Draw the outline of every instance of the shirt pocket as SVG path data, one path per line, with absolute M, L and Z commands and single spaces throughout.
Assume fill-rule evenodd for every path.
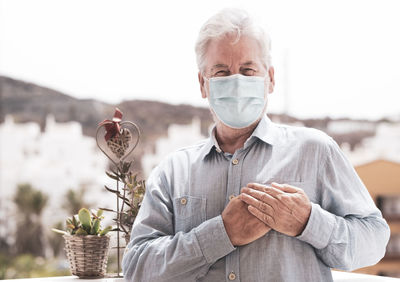
M 174 221 L 175 233 L 180 232 L 178 231 L 188 232 L 206 220 L 206 198 L 192 196 L 186 195 L 182 196 L 174 199 Z

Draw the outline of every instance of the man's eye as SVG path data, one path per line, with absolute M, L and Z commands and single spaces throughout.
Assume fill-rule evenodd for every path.
M 215 76 L 225 76 L 229 75 L 229 72 L 225 70 L 219 70 L 221 71 L 217 71 L 214 75 Z
M 250 68 L 247 68 L 243 70 L 243 74 L 247 76 L 252 76 L 254 75 L 256 71 L 255 70 Z

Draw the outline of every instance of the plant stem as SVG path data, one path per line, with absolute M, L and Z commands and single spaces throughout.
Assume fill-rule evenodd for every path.
M 120 241 L 119 234 L 120 211 L 119 206 L 119 196 L 118 198 L 119 190 L 119 181 L 117 181 L 117 188 L 118 194 L 116 194 L 117 204 L 117 240 L 117 258 L 118 256 L 117 265 L 117 277 L 120 277 L 120 244 L 119 239 Z

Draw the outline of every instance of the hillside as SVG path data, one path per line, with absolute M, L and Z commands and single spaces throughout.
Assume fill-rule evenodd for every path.
M 201 120 L 203 134 L 207 135 L 207 129 L 212 121 L 208 108 L 195 107 L 188 105 L 174 105 L 153 101 L 133 100 L 129 101 L 125 101 L 117 105 L 112 105 L 92 99 L 77 99 L 60 92 L 34 84 L 2 76 L 0 76 L 0 122 L 3 122 L 6 115 L 12 115 L 15 121 L 19 123 L 31 121 L 39 123 L 43 130 L 47 114 L 52 114 L 57 122 L 78 121 L 82 126 L 83 134 L 94 137 L 98 123 L 107 118 L 111 118 L 114 112 L 115 107 L 119 107 L 123 111 L 125 120 L 130 120 L 138 124 L 142 132 L 141 144 L 135 151 L 134 158 L 139 161 L 145 150 L 153 147 L 155 141 L 159 138 L 167 135 L 167 129 L 170 124 L 190 124 L 194 116 L 198 116 Z
M 187 105 L 174 105 L 155 101 L 135 100 L 125 101 L 117 105 L 107 104 L 94 99 L 78 99 L 57 91 L 31 83 L 6 77 L 0 75 L 0 122 L 4 121 L 5 115 L 13 115 L 15 122 L 24 122 L 33 121 L 39 123 L 44 128 L 46 115 L 50 114 L 54 115 L 57 122 L 77 121 L 81 123 L 84 135 L 94 136 L 97 124 L 105 118 L 112 118 L 116 105 L 123 111 L 125 120 L 131 120 L 138 124 L 143 134 L 141 144 L 135 153 L 135 157 L 140 159 L 144 149 L 152 148 L 156 140 L 162 136 L 166 136 L 169 124 L 189 124 L 195 116 L 200 117 L 203 135 L 208 135 L 207 129 L 212 121 L 209 109 Z M 329 118 L 309 119 L 303 120 L 285 115 L 268 114 L 273 119 L 278 118 L 281 122 L 288 123 L 301 122 L 306 126 L 320 129 L 333 136 L 338 143 L 347 142 L 353 147 L 364 138 L 375 134 L 375 131 L 365 131 L 361 130 L 342 134 L 327 132 L 327 124 L 333 120 Z

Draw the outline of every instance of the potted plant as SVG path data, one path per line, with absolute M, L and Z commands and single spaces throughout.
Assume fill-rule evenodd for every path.
M 122 191 L 115 190 L 105 186 L 106 190 L 115 194 L 122 202 L 120 210 L 115 210 L 104 208 L 100 209 L 116 213 L 116 218 L 113 219 L 117 224 L 118 228 L 111 231 L 116 231 L 117 229 L 124 234 L 126 244 L 128 244 L 130 240 L 130 233 L 134 222 L 141 206 L 144 196 L 146 187 L 145 184 L 145 180 L 138 180 L 137 175 L 133 173 L 130 169 L 132 162 L 121 162 L 118 169 L 109 171 L 106 172 L 107 176 L 119 182 L 123 183 Z
M 108 258 L 109 244 L 110 239 L 108 235 L 105 235 L 112 229 L 111 225 L 103 229 L 101 227 L 101 220 L 105 217 L 101 216 L 103 212 L 100 208 L 96 213 L 91 212 L 85 208 L 81 208 L 79 213 L 66 220 L 67 227 L 67 231 L 52 229 L 55 232 L 62 234 L 65 240 L 65 249 L 70 265 L 71 273 L 81 278 L 95 278 L 104 277 L 106 273 L 106 267 Z

